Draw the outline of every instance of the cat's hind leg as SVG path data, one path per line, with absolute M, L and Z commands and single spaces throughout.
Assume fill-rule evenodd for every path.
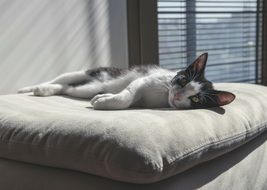
M 32 91 L 35 96 L 43 96 L 62 95 L 66 95 L 72 97 L 79 98 L 83 98 L 90 99 L 96 95 L 102 92 L 102 84 L 99 82 L 95 82 L 97 81 L 89 83 L 80 85 L 75 85 L 51 84 L 42 84 L 35 87 L 34 88 Z
M 37 96 L 49 96 L 53 95 L 62 94 L 67 86 L 71 84 L 77 84 L 82 83 L 89 80 L 90 79 L 88 75 L 87 76 L 86 71 L 75 71 L 77 72 L 66 73 L 59 76 L 52 80 L 41 84 L 25 87 L 21 89 L 18 90 L 18 93 L 25 93 L 32 92 Z
M 18 90 L 18 93 L 26 93 L 33 92 L 34 95 L 39 96 L 49 96 L 53 95 L 60 94 L 60 93 L 64 87 L 64 85 L 58 84 L 43 83 L 43 84 L 36 85 L 32 86 L 25 87 Z
M 63 88 L 64 90 L 64 85 L 58 84 L 42 84 L 44 85 L 40 85 L 36 87 L 33 91 L 34 95 L 37 96 L 49 96 L 62 94 Z
M 86 71 L 77 71 L 73 72 L 65 73 L 48 82 L 48 83 L 53 84 L 61 84 L 63 85 L 76 84 L 90 80 L 90 76 L 88 75 Z
M 93 82 L 81 85 L 75 86 L 65 86 L 62 91 L 62 94 L 77 98 L 83 98 L 90 99 L 100 93 L 103 92 L 103 87 L 102 83 L 98 81 L 95 81 Z

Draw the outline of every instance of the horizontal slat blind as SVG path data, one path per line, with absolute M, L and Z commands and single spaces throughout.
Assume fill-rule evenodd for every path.
M 160 65 L 165 68 L 171 69 L 184 68 L 189 64 L 199 55 L 204 52 L 209 52 L 209 57 L 206 74 L 208 79 L 217 82 L 250 82 L 252 83 L 259 82 L 260 78 L 258 75 L 260 69 L 261 59 L 260 49 L 261 43 L 261 25 L 262 9 L 261 0 L 178 0 L 158 0 L 158 22 L 159 44 L 159 55 Z

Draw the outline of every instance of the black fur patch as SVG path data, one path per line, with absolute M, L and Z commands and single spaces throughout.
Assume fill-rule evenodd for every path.
M 112 78 L 116 78 L 121 75 L 125 73 L 126 71 L 125 69 L 121 69 L 113 67 L 99 67 L 99 68 L 87 70 L 86 73 L 87 75 L 91 77 L 96 78 L 98 79 L 101 75 L 101 73 L 105 72 L 111 76 Z
M 102 81 L 101 76 L 102 73 L 106 73 L 113 78 L 117 78 L 119 76 L 123 74 L 128 70 L 124 69 L 121 69 L 113 67 L 101 67 L 94 69 L 90 69 L 86 71 L 87 76 L 88 74 L 88 79 L 87 79 L 83 81 L 78 81 L 80 82 L 70 84 L 70 86 L 74 86 L 73 87 L 84 85 L 93 81 L 94 80 L 98 80 Z

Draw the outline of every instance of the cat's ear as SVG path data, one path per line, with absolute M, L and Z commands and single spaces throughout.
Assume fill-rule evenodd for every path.
M 209 102 L 209 107 L 216 107 L 223 106 L 229 104 L 235 99 L 235 95 L 232 93 L 225 91 L 212 90 L 208 92 L 208 99 L 207 99 Z
M 189 70 L 194 73 L 204 74 L 205 69 L 207 60 L 208 58 L 208 53 L 205 53 L 201 55 L 190 65 L 188 67 L 186 70 Z

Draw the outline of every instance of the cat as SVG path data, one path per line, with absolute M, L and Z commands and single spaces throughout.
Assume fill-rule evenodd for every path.
M 167 70 L 156 66 L 138 67 L 131 69 L 123 69 L 103 67 L 85 71 L 79 71 L 63 74 L 50 81 L 41 84 L 20 89 L 17 93 L 23 93 L 32 92 L 37 96 L 67 95 L 71 97 L 91 99 L 91 103 L 94 109 L 98 110 L 111 110 L 126 109 L 130 107 L 157 108 L 164 108 L 171 107 L 177 109 L 190 109 L 207 108 L 223 106 L 229 104 L 235 99 L 235 95 L 231 92 L 215 90 L 211 81 L 205 79 L 205 68 L 208 57 L 208 53 L 204 53 L 185 69 L 177 71 Z

